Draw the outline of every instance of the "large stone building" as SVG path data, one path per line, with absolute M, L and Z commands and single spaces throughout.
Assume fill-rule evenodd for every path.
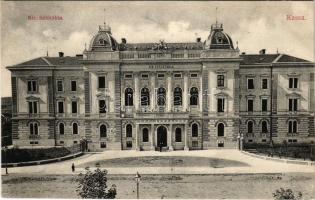
M 223 31 L 223 25 L 217 23 L 212 25 L 208 38 L 202 43 L 199 37 L 192 43 L 129 43 L 123 38 L 119 44 L 112 35 L 110 27 L 104 24 L 92 39 L 88 48 L 81 54 L 74 57 L 64 56 L 61 51 L 58 57 L 41 57 L 16 65 L 7 67 L 12 74 L 13 119 L 12 128 L 14 145 L 23 146 L 48 146 L 61 145 L 70 146 L 83 141 L 87 142 L 89 150 L 122 149 L 153 150 L 161 145 L 170 150 L 222 148 L 237 148 L 240 140 L 249 143 L 269 143 L 270 139 L 275 143 L 289 142 L 308 143 L 315 141 L 314 122 L 315 99 L 314 90 L 314 63 L 284 54 L 266 54 L 265 50 L 261 50 L 259 54 L 249 55 L 242 53 L 233 44 L 231 37 Z

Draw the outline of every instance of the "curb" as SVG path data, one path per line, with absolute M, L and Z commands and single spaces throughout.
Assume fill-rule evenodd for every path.
M 1 166 L 3 168 L 5 168 L 7 164 L 7 167 L 14 167 L 29 166 L 36 165 L 47 164 L 57 162 L 63 161 L 78 157 L 83 155 L 84 154 L 83 152 L 79 152 L 79 153 L 74 154 L 58 158 L 49 159 L 45 160 L 31 161 L 26 162 L 12 163 L 8 163 L 6 164 L 2 163 Z
M 270 160 L 278 162 L 293 164 L 305 165 L 314 166 L 315 166 L 315 162 L 313 161 L 303 161 L 299 160 L 285 159 L 276 158 L 270 157 L 259 155 L 245 151 L 240 151 L 244 154 L 254 157 L 266 160 Z

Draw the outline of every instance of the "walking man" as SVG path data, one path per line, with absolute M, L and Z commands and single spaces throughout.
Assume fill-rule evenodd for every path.
M 72 168 L 72 172 L 75 172 L 75 166 L 73 162 L 71 168 Z

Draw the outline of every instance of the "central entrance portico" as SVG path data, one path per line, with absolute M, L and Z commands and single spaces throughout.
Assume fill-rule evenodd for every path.
M 160 147 L 160 146 L 165 147 L 167 146 L 167 130 L 165 126 L 159 126 L 157 129 L 157 146 Z

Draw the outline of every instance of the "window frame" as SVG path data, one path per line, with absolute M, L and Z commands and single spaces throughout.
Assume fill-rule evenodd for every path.
M 79 135 L 79 126 L 77 122 L 73 122 L 72 125 L 72 135 Z M 75 131 L 75 126 L 73 125 L 76 125 L 76 134 Z
M 107 126 L 105 124 L 101 124 L 99 127 L 99 134 L 100 138 L 107 138 Z M 105 127 L 105 133 L 103 132 L 101 128 L 104 127 Z
M 57 113 L 60 114 L 65 114 L 65 104 L 64 100 L 57 100 Z M 60 103 L 62 103 L 62 112 L 60 112 Z
M 31 79 L 27 80 L 27 92 L 30 93 L 37 93 L 38 91 L 38 81 L 34 79 Z M 35 86 L 35 90 L 34 88 Z
M 62 122 L 61 121 L 58 125 L 58 131 L 59 135 L 65 135 L 65 124 Z M 61 133 L 61 124 L 63 126 L 62 130 L 63 130 Z
M 130 107 L 134 106 L 134 91 L 131 87 L 127 87 L 126 89 L 125 87 L 124 94 L 125 102 L 124 102 L 126 107 Z M 130 95 L 132 96 L 129 96 Z
M 104 99 L 99 99 L 98 102 L 98 108 L 99 114 L 106 114 L 107 113 L 107 109 L 106 100 Z M 101 110 L 101 101 L 104 101 L 104 109 Z
M 29 123 L 29 134 L 32 135 L 39 135 L 39 126 L 38 122 L 33 122 L 35 121 Z
M 144 143 L 148 143 L 149 141 L 149 129 L 145 127 L 145 128 L 142 129 L 142 142 Z M 146 132 L 143 131 L 147 130 L 146 131 Z M 146 138 L 145 136 L 146 133 Z
M 247 112 L 254 112 L 254 99 L 250 98 L 248 98 L 247 101 Z M 250 111 L 249 107 L 250 108 L 249 104 L 250 106 L 249 101 L 252 101 L 251 109 L 252 108 Z
M 182 129 L 180 127 L 176 127 L 178 128 L 175 128 L 175 142 L 178 143 L 182 143 Z M 178 132 L 179 129 L 180 132 Z
M 263 90 L 267 90 L 269 86 L 268 82 L 268 78 L 262 78 L 261 81 L 261 89 Z M 266 88 L 264 88 L 264 80 L 266 80 L 266 84 L 265 82 L 266 85 Z
M 291 89 L 298 89 L 299 87 L 299 78 L 297 77 L 289 77 L 288 80 L 288 88 Z M 292 87 L 291 84 L 291 79 L 292 81 Z
M 255 88 L 254 78 L 247 78 L 247 90 L 254 90 Z M 250 86 L 249 82 L 251 79 L 252 83 L 252 88 L 248 87 Z
M 218 97 L 217 100 L 217 113 L 224 113 L 225 111 L 225 97 Z M 219 108 L 219 103 L 221 100 L 221 105 Z
M 225 75 L 223 74 L 217 74 L 217 87 L 220 88 L 224 88 L 225 86 Z M 220 77 L 222 78 L 219 78 Z
M 197 123 L 193 123 L 191 126 L 191 135 L 193 138 L 197 138 L 199 135 L 199 125 Z
M 77 87 L 78 89 L 77 85 L 77 81 L 75 80 L 70 80 L 70 91 L 73 92 L 77 92 Z M 75 83 L 75 90 L 73 90 L 73 85 L 71 84 Z
M 288 101 L 288 111 L 291 112 L 297 112 L 299 107 L 299 100 L 298 102 L 299 98 L 289 98 Z
M 106 86 L 106 76 L 104 75 L 98 75 L 98 80 L 97 78 L 98 84 L 98 89 L 105 90 Z M 99 80 L 104 79 L 104 81 L 102 82 Z M 102 83 L 104 84 L 101 84 Z
M 261 111 L 264 112 L 268 112 L 268 99 L 266 98 L 262 98 L 261 101 Z M 265 110 L 264 107 L 264 103 L 262 102 L 266 101 Z
M 35 100 L 31 101 L 27 101 L 28 103 L 28 113 L 31 114 L 39 114 L 39 102 L 38 100 Z M 35 105 L 37 106 L 34 106 Z
M 64 92 L 64 81 L 62 79 L 58 79 L 57 78 L 56 83 L 57 92 Z M 61 88 L 58 87 L 61 86 Z M 60 82 L 60 86 L 59 84 Z M 62 90 L 59 90 L 60 89 Z
M 125 128 L 126 138 L 132 138 L 133 136 L 133 126 L 130 124 L 126 124 Z M 130 129 L 128 128 L 131 127 Z
M 72 100 L 71 103 L 71 113 L 74 114 L 78 114 L 78 101 L 76 100 Z M 75 107 L 75 113 L 74 110 L 74 105 L 73 107 L 74 102 L 76 106 Z
M 196 87 L 194 86 L 190 88 L 189 93 L 190 97 L 189 95 L 189 106 L 198 106 L 199 104 L 199 89 Z M 196 89 L 196 91 L 191 91 L 194 89 Z M 193 102 L 197 101 L 196 102 L 196 103 Z M 192 94 L 193 93 L 195 94 Z

